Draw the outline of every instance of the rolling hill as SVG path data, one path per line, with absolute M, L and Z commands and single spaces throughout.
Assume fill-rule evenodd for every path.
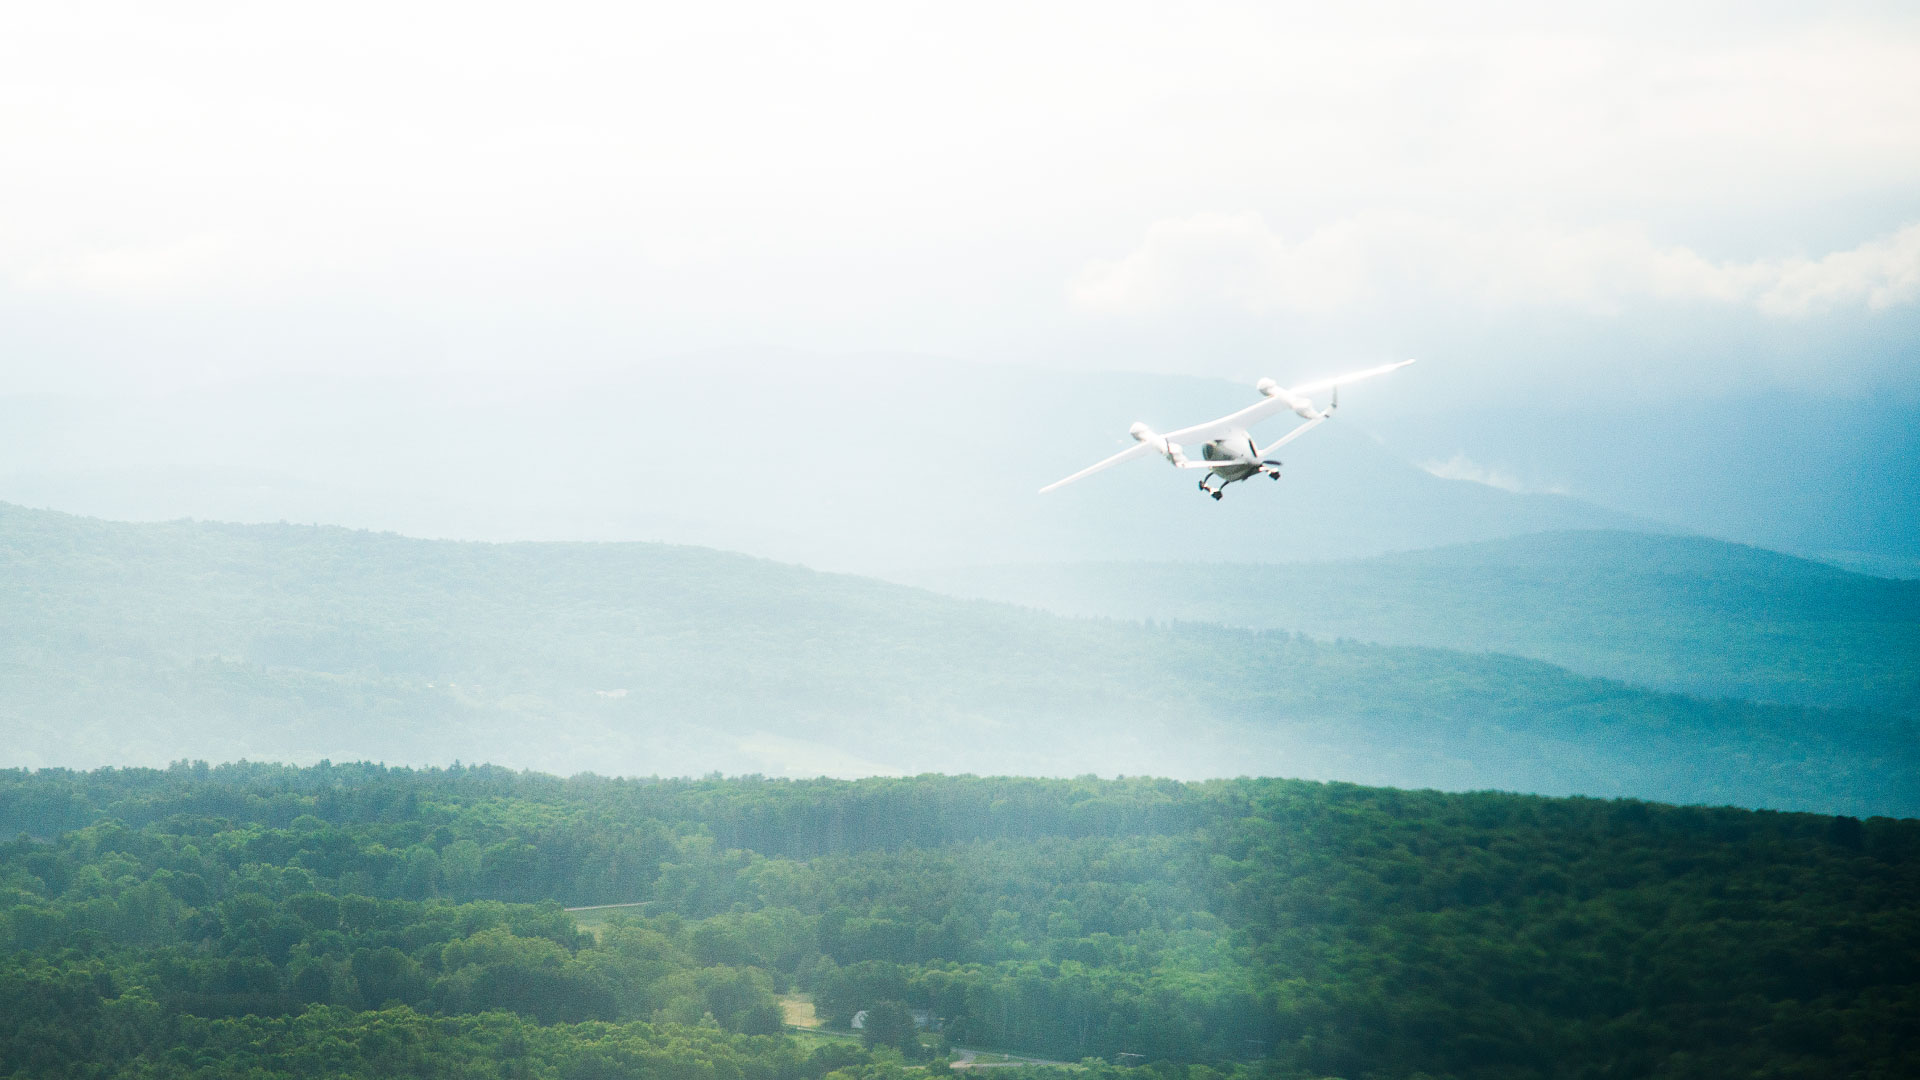
M 1675 692 L 1806 705 L 1842 705 L 1920 717 L 1920 583 L 1871 577 L 1765 550 L 1702 538 L 1605 531 L 1542 534 L 1339 562 L 1284 565 L 1167 563 L 1035 565 L 948 569 L 904 579 L 957 595 L 1005 600 L 1074 616 L 1205 622 L 1383 643 L 1506 653 L 1543 660 L 1578 672 Z
M 318 527 L 114 523 L 0 507 L 0 716 L 7 728 L 6 765 L 152 763 L 184 758 L 486 760 L 522 767 L 644 775 L 719 771 L 801 775 L 936 771 L 1044 774 L 1283 775 L 1405 786 L 1614 795 L 1869 814 L 1920 811 L 1912 721 L 1877 712 L 1712 701 L 1641 690 L 1530 660 L 1427 648 L 1324 642 L 1282 632 L 1073 619 L 695 548 L 645 544 L 462 544 Z

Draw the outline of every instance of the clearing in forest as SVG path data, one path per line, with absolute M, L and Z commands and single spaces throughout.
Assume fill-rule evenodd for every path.
M 804 1028 L 817 1028 L 822 1024 L 815 1011 L 814 1004 L 810 996 L 802 994 L 787 994 L 778 998 L 785 1022 L 788 1026 Z

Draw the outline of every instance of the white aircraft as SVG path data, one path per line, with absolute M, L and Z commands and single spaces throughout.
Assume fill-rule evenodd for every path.
M 1177 468 L 1209 470 L 1199 481 L 1199 489 L 1219 501 L 1227 484 L 1265 474 L 1278 481 L 1281 463 L 1268 456 L 1331 417 L 1338 406 L 1338 387 L 1393 371 L 1416 362 L 1411 359 L 1285 389 L 1270 379 L 1261 379 L 1255 387 L 1266 399 L 1219 419 L 1161 434 L 1136 421 L 1128 431 L 1137 444 L 1090 467 L 1040 489 L 1041 495 L 1133 458 L 1158 453 Z M 1246 427 L 1285 410 L 1291 410 L 1306 421 L 1265 447 L 1258 447 Z M 1323 412 L 1314 407 L 1310 395 L 1331 390 L 1331 402 Z M 1189 460 L 1183 451 L 1183 445 L 1200 442 L 1203 460 Z

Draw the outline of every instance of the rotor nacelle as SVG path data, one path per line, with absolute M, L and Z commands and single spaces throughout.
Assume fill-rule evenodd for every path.
M 1175 464 L 1180 464 L 1186 460 L 1181 447 L 1168 441 L 1165 437 L 1154 431 L 1143 422 L 1136 422 L 1128 428 L 1130 436 L 1137 442 L 1146 444 Z
M 1254 386 L 1264 397 L 1281 399 L 1298 415 L 1305 419 L 1312 420 L 1324 415 L 1315 409 L 1310 398 L 1294 394 L 1270 378 L 1262 378 Z

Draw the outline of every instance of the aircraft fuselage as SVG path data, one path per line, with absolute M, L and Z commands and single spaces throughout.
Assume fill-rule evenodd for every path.
M 1262 473 L 1257 444 L 1246 430 L 1237 429 L 1228 432 L 1220 438 L 1203 444 L 1201 449 L 1204 460 L 1222 462 L 1209 470 L 1224 482 L 1235 482 Z
M 1279 480 L 1278 462 L 1268 462 L 1260 458 L 1258 445 L 1247 431 L 1237 428 L 1228 431 L 1219 438 L 1201 445 L 1202 458 L 1208 462 L 1219 462 L 1209 466 L 1208 475 L 1199 482 L 1199 488 L 1217 500 L 1221 498 L 1226 485 L 1260 475 L 1267 475 Z

